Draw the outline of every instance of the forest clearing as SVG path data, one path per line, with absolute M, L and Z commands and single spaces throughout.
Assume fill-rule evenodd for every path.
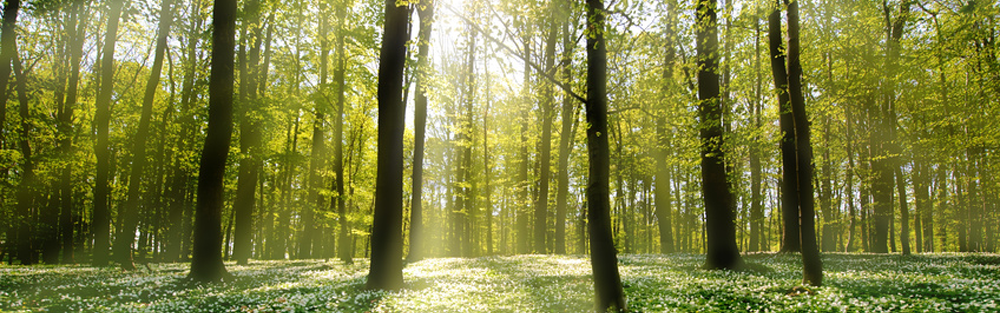
M 285 312 L 580 312 L 593 311 L 591 272 L 586 258 L 578 255 L 557 256 L 525 255 L 504 257 L 426 259 L 406 266 L 403 273 L 408 287 L 400 292 L 363 292 L 366 259 L 349 266 L 335 260 L 255 261 L 246 266 L 229 266 L 236 279 L 228 283 L 190 288 L 182 285 L 187 264 L 150 264 L 150 268 L 128 273 L 118 269 L 72 266 L 0 267 L 0 311 L 7 312 Z M 710 271 L 697 269 L 703 256 L 694 254 L 624 255 L 620 258 L 623 283 L 631 312 L 994 312 L 1000 309 L 1000 256 L 977 254 L 925 254 L 908 256 L 835 253 L 823 256 L 828 279 L 823 287 L 800 288 L 799 256 L 767 253 L 745 256 L 755 269 L 742 272 Z

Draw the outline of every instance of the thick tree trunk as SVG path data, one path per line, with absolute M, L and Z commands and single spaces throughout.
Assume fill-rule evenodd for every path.
M 12 72 L 12 62 L 15 58 L 17 54 L 15 44 L 17 35 L 16 30 L 17 15 L 21 5 L 21 0 L 6 0 L 4 4 L 2 24 L 0 24 L 0 57 L 0 105 L 0 123 L 0 142 L 3 142 L 2 134 L 6 121 L 7 109 L 6 104 L 9 98 L 8 87 L 9 80 Z
M 396 0 L 385 0 L 385 24 L 379 64 L 378 87 L 379 116 L 378 121 L 378 152 L 374 215 L 372 228 L 370 269 L 365 288 L 371 290 L 397 290 L 403 287 L 402 267 L 402 208 L 403 138 L 405 105 L 402 101 L 403 73 L 406 56 L 407 27 L 409 23 L 409 9 L 405 6 L 397 6 Z
M 807 115 L 801 82 L 802 70 L 800 61 L 798 0 L 792 0 L 788 5 L 788 32 L 789 36 L 788 53 L 788 73 L 789 91 L 796 135 L 796 158 L 798 170 L 797 185 L 799 198 L 801 249 L 804 268 L 804 284 L 816 286 L 821 286 L 823 277 L 822 264 L 816 240 L 813 177 L 814 179 L 813 155 L 811 140 L 810 122 Z
M 134 234 L 140 218 L 140 211 L 143 207 L 140 195 L 146 163 L 146 145 L 155 96 L 158 89 L 166 46 L 172 20 L 172 1 L 164 0 L 161 4 L 159 24 L 153 63 L 145 90 L 139 123 L 132 149 L 133 159 L 126 202 L 119 214 L 124 214 L 124 223 L 122 228 L 118 230 L 113 249 L 115 258 L 123 270 L 135 270 L 136 268 L 133 262 L 132 252 L 135 239 Z
M 105 266 L 108 262 L 109 253 L 110 217 L 108 208 L 110 188 L 108 184 L 110 163 L 109 136 L 110 111 L 114 82 L 114 54 L 120 15 L 125 0 L 111 0 L 108 15 L 101 67 L 101 82 L 97 98 L 95 102 L 96 109 L 95 122 L 97 133 L 95 152 L 97 161 L 94 188 L 94 209 L 92 217 L 93 232 L 95 240 L 92 262 L 94 266 Z
M 418 33 L 418 49 L 416 69 L 416 93 L 414 101 L 414 148 L 412 178 L 411 219 L 409 239 L 410 245 L 409 253 L 407 257 L 407 261 L 414 262 L 422 259 L 425 252 L 425 234 L 423 220 L 423 166 L 427 117 L 427 82 L 429 78 L 429 41 L 431 37 L 434 15 L 434 2 L 432 0 L 425 3 L 421 3 L 416 7 L 420 21 L 420 25 Z
M 189 279 L 200 282 L 216 282 L 227 278 L 231 275 L 226 271 L 220 252 L 222 241 L 221 225 L 224 200 L 224 176 L 232 133 L 232 119 L 234 71 L 235 23 L 237 9 L 236 0 L 216 0 L 213 9 L 213 22 L 211 71 L 209 83 L 209 104 L 207 137 L 203 149 L 199 172 L 194 231 L 194 244 Z
M 720 92 L 718 68 L 718 42 L 716 8 L 716 0 L 698 0 L 696 18 L 696 28 L 698 64 L 698 94 L 700 102 L 698 107 L 700 124 L 699 128 L 701 161 L 702 193 L 705 209 L 707 236 L 706 249 L 707 253 L 704 268 L 709 269 L 739 269 L 744 266 L 736 242 L 733 206 L 733 197 L 724 162 L 722 118 L 723 114 L 719 96 Z
M 589 34 L 587 38 L 587 91 L 586 118 L 589 126 L 586 131 L 589 162 L 589 171 L 587 189 L 587 201 L 589 221 L 589 233 L 591 245 L 591 258 L 596 296 L 595 308 L 597 312 L 623 312 L 627 310 L 624 294 L 618 269 L 617 253 L 611 231 L 609 177 L 610 170 L 607 113 L 607 48 L 604 36 L 606 11 L 602 0 L 588 0 L 585 7 L 587 16 Z

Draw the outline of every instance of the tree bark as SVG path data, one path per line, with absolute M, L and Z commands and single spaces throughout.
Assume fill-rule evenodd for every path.
M 5 139 L 2 138 L 3 128 L 6 122 L 7 109 L 6 104 L 9 98 L 8 85 L 12 70 L 11 65 L 17 54 L 15 45 L 17 35 L 16 30 L 17 15 L 21 5 L 21 0 L 6 0 L 4 4 L 2 24 L 0 24 L 0 57 L 0 105 L 0 123 L 0 143 Z
M 589 126 L 586 130 L 589 161 L 589 171 L 587 189 L 587 201 L 589 221 L 589 233 L 591 245 L 591 263 L 593 271 L 595 294 L 595 308 L 597 312 L 623 312 L 627 310 L 624 294 L 618 269 L 617 253 L 611 231 L 609 177 L 610 170 L 607 113 L 607 46 L 604 38 L 606 11 L 602 0 L 588 0 L 585 7 L 589 24 L 587 28 L 590 32 L 587 37 L 587 93 L 586 116 Z
M 402 267 L 402 206 L 403 138 L 405 107 L 402 98 L 403 71 L 406 57 L 407 27 L 409 23 L 409 9 L 405 6 L 398 6 L 395 0 L 385 0 L 385 22 L 382 47 L 380 53 L 378 80 L 378 148 L 375 202 L 371 241 L 371 258 L 370 269 L 365 288 L 369 290 L 397 290 L 403 287 Z
M 789 36 L 788 51 L 788 85 L 795 128 L 796 146 L 796 157 L 798 172 L 797 182 L 800 217 L 800 235 L 804 273 L 803 284 L 821 287 L 823 278 L 822 263 L 816 239 L 813 177 L 814 179 L 813 155 L 811 140 L 810 122 L 807 115 L 801 82 L 802 70 L 800 61 L 798 0 L 791 0 L 788 4 L 788 32 Z
M 203 149 L 199 172 L 194 231 L 194 244 L 189 279 L 200 282 L 215 282 L 227 279 L 230 275 L 225 268 L 220 251 L 222 240 L 221 225 L 224 200 L 224 176 L 232 134 L 232 120 L 234 72 L 235 24 L 237 9 L 236 0 L 215 0 L 213 12 L 212 55 L 209 85 L 209 104 L 207 136 Z
M 725 158 L 723 149 L 722 108 L 720 101 L 720 92 L 718 66 L 718 42 L 716 8 L 716 0 L 699 0 L 697 4 L 696 17 L 696 27 L 698 66 L 699 126 L 701 160 L 702 194 L 705 207 L 707 237 L 705 269 L 725 269 L 734 270 L 742 268 L 743 264 L 736 241 L 733 206 L 733 197 L 724 162 Z

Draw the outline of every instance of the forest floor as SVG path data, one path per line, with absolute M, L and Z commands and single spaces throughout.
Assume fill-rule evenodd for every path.
M 585 256 L 526 255 L 467 259 L 430 259 L 406 265 L 404 276 L 409 288 L 399 292 L 370 292 L 362 290 L 368 263 L 362 259 L 349 266 L 337 261 L 251 261 L 249 267 L 226 263 L 235 278 L 228 283 L 193 286 L 186 283 L 187 264 L 152 264 L 140 271 L 124 272 L 114 267 L 100 268 L 81 266 L 0 266 L 0 312 L 140 312 L 590 312 L 593 307 L 590 263 Z M 911 256 L 858 254 L 824 254 L 825 282 L 824 287 L 801 289 L 801 261 L 797 255 L 759 254 L 745 256 L 753 271 L 735 272 L 699 270 L 703 255 L 675 254 L 667 255 L 621 255 L 620 268 L 630 311 L 644 312 L 1000 312 L 1000 256 L 991 254 L 927 254 Z

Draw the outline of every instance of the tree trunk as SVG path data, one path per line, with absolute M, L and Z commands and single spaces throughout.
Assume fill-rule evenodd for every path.
M 520 162 L 518 166 L 517 188 L 519 192 L 518 201 L 515 205 L 516 230 L 515 233 L 517 238 L 516 251 L 519 254 L 525 254 L 530 253 L 531 249 L 529 238 L 530 233 L 528 207 L 530 206 L 528 172 L 529 162 L 530 155 L 528 151 L 528 117 L 526 113 L 530 111 L 526 107 L 521 115 Z M 524 74 L 522 96 L 523 105 L 527 106 L 530 90 L 530 67 L 527 61 L 524 65 Z M 531 45 L 528 38 L 523 38 L 524 43 L 524 60 L 531 60 Z M 524 31 L 525 34 L 530 33 L 530 23 L 528 23 L 527 30 Z
M 140 218 L 140 211 L 143 207 L 140 195 L 146 163 L 146 144 L 155 96 L 158 89 L 165 51 L 171 23 L 173 19 L 172 12 L 172 0 L 163 0 L 161 4 L 159 24 L 153 63 L 145 90 L 139 123 L 136 133 L 132 151 L 133 159 L 126 202 L 119 214 L 124 214 L 124 225 L 117 233 L 113 249 L 115 258 L 123 270 L 135 270 L 132 254 L 134 239 L 134 234 Z
M 751 174 L 751 197 L 750 220 L 750 234 L 749 251 L 755 252 L 769 250 L 763 238 L 767 233 L 763 231 L 764 219 L 764 215 L 762 202 L 763 198 L 761 187 L 762 174 L 761 153 L 759 144 L 761 140 L 759 135 L 755 135 L 752 142 L 750 144 L 749 159 Z M 755 34 L 754 45 L 755 49 L 754 60 L 755 83 L 754 88 L 755 95 L 751 111 L 755 134 L 759 132 L 762 126 L 761 116 L 762 106 L 761 100 L 763 95 L 762 88 L 762 75 L 760 69 L 761 65 L 760 54 L 760 37 L 761 31 L 759 18 L 754 18 L 754 24 Z
M 569 184 L 568 166 L 574 134 L 573 127 L 576 122 L 576 114 L 573 107 L 573 99 L 568 95 L 564 95 L 562 100 L 561 123 L 562 121 L 559 145 L 559 158 L 557 162 L 557 178 L 555 230 L 555 254 L 566 254 L 566 225 L 567 203 Z M 562 40 L 564 51 L 562 57 L 562 79 L 565 84 L 569 84 L 571 80 L 571 63 L 575 42 L 571 42 L 570 25 L 570 13 L 571 7 L 569 1 L 562 1 L 559 14 L 562 18 Z
M 17 53 L 15 45 L 17 35 L 16 30 L 17 15 L 21 5 L 21 0 L 6 0 L 3 9 L 3 15 L 2 24 L 0 24 L 0 44 L 3 44 L 0 48 L 0 105 L 0 123 L 0 142 L 5 140 L 2 138 L 3 128 L 6 122 L 7 109 L 6 104 L 9 98 L 8 87 L 9 80 L 12 72 L 12 61 L 17 57 Z
M 779 123 L 782 134 L 781 143 L 782 169 L 781 188 L 781 207 L 783 227 L 781 246 L 780 252 L 801 252 L 800 242 L 799 205 L 796 183 L 798 175 L 796 166 L 795 151 L 796 142 L 794 125 L 788 89 L 787 71 L 785 67 L 785 55 L 782 48 L 780 7 L 782 2 L 777 0 L 769 16 L 769 46 L 771 61 L 771 67 L 779 103 Z
M 822 263 L 816 241 L 813 177 L 814 179 L 813 155 L 811 140 L 810 122 L 807 115 L 801 82 L 802 70 L 800 61 L 798 0 L 794 0 L 788 3 L 788 32 L 789 36 L 788 51 L 788 85 L 795 128 L 796 142 L 796 157 L 798 172 L 797 183 L 799 200 L 801 248 L 804 270 L 803 284 L 821 287 L 823 278 Z
M 402 267 L 402 208 L 403 138 L 405 105 L 402 101 L 403 70 L 406 57 L 407 27 L 409 23 L 409 9 L 405 6 L 398 6 L 395 0 L 386 0 L 384 33 L 380 55 L 378 79 L 378 149 L 375 203 L 371 240 L 371 260 L 369 273 L 365 288 L 371 290 L 397 290 L 403 287 Z
M 606 11 L 602 0 L 588 0 L 585 7 L 587 16 L 589 34 L 587 38 L 587 91 L 586 118 L 589 126 L 586 131 L 589 162 L 589 171 L 587 189 L 587 201 L 589 221 L 589 233 L 591 245 L 591 260 L 596 296 L 595 308 L 597 312 L 623 312 L 627 310 L 624 294 L 618 269 L 617 253 L 611 231 L 609 177 L 610 170 L 607 113 L 607 48 L 604 36 Z
M 407 261 L 414 262 L 422 259 L 426 249 L 424 245 L 425 235 L 423 220 L 423 207 L 422 203 L 423 189 L 423 165 L 425 144 L 427 116 L 427 99 L 426 80 L 430 78 L 428 69 L 430 65 L 428 61 L 429 51 L 429 41 L 431 36 L 434 16 L 434 2 L 431 0 L 426 3 L 422 3 L 417 6 L 417 10 L 420 21 L 420 25 L 418 33 L 418 49 L 416 69 L 416 88 L 414 115 L 414 148 L 412 178 L 411 221 L 409 242 L 410 246 L 409 253 L 407 257 Z
M 239 92 L 240 97 L 238 113 L 240 128 L 240 153 L 238 171 L 236 197 L 233 203 L 233 209 L 235 213 L 235 225 L 233 247 L 233 256 L 239 265 L 247 265 L 251 254 L 251 241 L 253 234 L 253 220 L 259 174 L 262 162 L 260 149 L 262 138 L 259 114 L 261 105 L 258 93 L 259 89 L 258 80 L 261 69 L 259 65 L 262 28 L 260 24 L 260 0 L 251 0 L 244 3 L 244 12 L 245 23 L 242 33 L 243 42 L 240 48 L 240 76 L 241 80 Z M 246 54 L 246 40 L 250 41 L 249 55 Z
M 66 88 L 66 96 L 60 120 L 61 127 L 60 132 L 63 136 L 60 142 L 61 153 L 68 159 L 72 157 L 73 149 L 73 139 L 75 132 L 72 125 L 74 108 L 77 104 L 80 75 L 80 65 L 82 54 L 85 23 L 79 17 L 83 10 L 82 2 L 76 0 L 71 7 L 69 26 L 66 31 L 70 36 L 69 48 L 70 74 Z M 74 214 L 79 215 L 73 208 L 73 193 L 72 166 L 68 164 L 63 167 L 60 178 L 61 208 L 61 220 L 63 247 L 62 263 L 67 264 L 75 263 L 74 246 L 75 242 L 73 228 Z M 5 109 L 0 109 L 0 115 L 4 114 Z M 0 86 L 0 90 L 6 89 Z
M 194 231 L 194 244 L 189 279 L 200 282 L 215 282 L 231 277 L 224 266 L 220 249 L 222 242 L 221 224 L 224 199 L 224 186 L 223 182 L 232 134 L 232 119 L 234 72 L 235 22 L 237 7 L 235 0 L 216 0 L 213 9 L 213 20 L 211 73 L 209 83 L 209 104 L 207 136 L 203 149 L 199 172 Z
M 724 162 L 722 118 L 723 114 L 719 96 L 720 92 L 718 68 L 718 42 L 716 8 L 716 0 L 698 0 L 696 18 L 696 28 L 698 64 L 698 94 L 700 102 L 698 107 L 700 123 L 699 129 L 701 161 L 702 193 L 705 209 L 707 231 L 706 253 L 705 269 L 726 269 L 735 270 L 744 267 L 736 242 L 733 206 L 733 197 Z
M 337 67 L 334 73 L 334 81 L 337 85 L 337 111 L 334 117 L 334 131 L 333 135 L 334 153 L 333 161 L 336 189 L 336 203 L 339 222 L 338 248 L 338 257 L 346 264 L 353 264 L 354 249 L 351 243 L 350 224 L 347 214 L 347 209 L 345 205 L 346 199 L 344 192 L 343 134 L 344 130 L 344 124 L 343 117 L 346 104 L 345 97 L 345 79 L 346 61 L 344 39 L 346 35 L 344 28 L 345 10 L 339 6 L 335 9 L 338 20 L 338 30 L 336 47 L 337 51 Z M 424 106 L 426 111 L 426 96 Z
M 551 173 L 551 139 L 555 102 L 553 85 L 547 80 L 542 79 L 541 92 L 543 99 L 540 105 L 542 124 L 539 156 L 540 168 L 538 196 L 535 208 L 534 241 L 534 253 L 549 253 L 546 244 L 548 207 L 549 181 Z M 553 17 L 549 21 L 550 27 L 546 41 L 545 50 L 543 58 L 545 71 L 552 71 L 554 66 L 556 41 L 558 33 L 558 24 Z M 552 16 L 556 15 L 557 11 L 555 3 L 551 3 Z M 545 73 L 538 73 L 544 76 Z
M 29 103 L 27 92 L 27 73 L 23 72 L 21 61 L 17 53 L 16 42 L 14 46 L 13 68 L 17 81 L 16 90 L 18 94 L 19 106 L 19 114 L 21 121 L 18 144 L 22 154 L 21 181 L 17 191 L 17 214 L 19 218 L 18 235 L 18 255 L 22 265 L 29 265 L 37 263 L 37 257 L 35 253 L 34 226 L 32 222 L 34 205 L 38 205 L 37 200 L 39 196 L 34 188 L 38 188 L 34 171 L 35 167 L 31 146 L 29 141 L 33 128 L 30 118 Z
M 671 218 L 672 214 L 669 169 L 666 162 L 669 154 L 670 135 L 667 130 L 666 112 L 673 104 L 673 70 L 676 62 L 675 39 L 676 35 L 674 25 L 677 19 L 676 5 L 675 1 L 668 1 L 667 5 L 666 40 L 665 48 L 666 54 L 664 61 L 663 84 L 664 102 L 661 106 L 661 111 L 656 118 L 656 131 L 658 150 L 659 154 L 656 158 L 655 193 L 655 213 L 658 225 L 660 241 L 660 253 L 667 253 L 674 252 L 673 237 Z
M 97 160 L 94 191 L 93 231 L 95 241 L 92 262 L 94 266 L 105 266 L 108 262 L 109 251 L 110 219 L 108 205 L 110 189 L 108 185 L 110 164 L 109 137 L 108 133 L 111 114 L 110 110 L 114 83 L 114 54 L 120 15 L 125 0 L 111 0 L 109 11 L 101 64 L 101 82 L 95 105 L 96 107 L 95 122 L 97 133 L 95 152 Z

